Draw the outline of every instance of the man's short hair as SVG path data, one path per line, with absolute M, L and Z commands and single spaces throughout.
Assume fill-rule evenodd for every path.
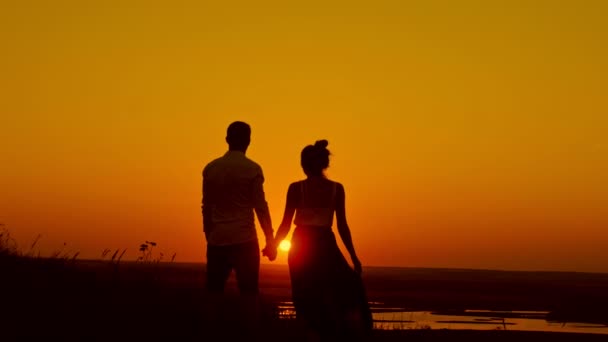
M 250 144 L 251 128 L 247 123 L 239 121 L 235 121 L 228 126 L 226 140 L 231 148 L 241 149 L 246 147 Z

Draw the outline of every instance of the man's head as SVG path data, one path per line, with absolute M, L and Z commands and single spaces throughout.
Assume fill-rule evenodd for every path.
M 229 146 L 229 150 L 235 150 L 245 152 L 250 144 L 251 128 L 247 123 L 239 121 L 235 121 L 228 126 L 226 140 Z

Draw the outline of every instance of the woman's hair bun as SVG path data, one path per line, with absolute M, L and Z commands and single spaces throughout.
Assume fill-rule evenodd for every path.
M 320 148 L 327 148 L 328 144 L 328 141 L 326 140 L 319 140 L 315 142 L 314 146 Z

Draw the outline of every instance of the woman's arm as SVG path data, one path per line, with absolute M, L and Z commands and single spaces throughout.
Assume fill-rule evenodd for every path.
M 347 222 L 345 210 L 345 190 L 342 184 L 338 183 L 336 191 L 336 210 L 337 228 L 340 236 L 346 248 L 350 255 L 356 272 L 361 273 L 362 268 L 359 260 L 356 254 L 352 240 L 350 229 Z
M 277 244 L 281 242 L 288 234 L 290 230 L 298 199 L 297 183 L 292 183 L 288 189 L 285 209 L 282 221 L 275 236 L 275 240 Z

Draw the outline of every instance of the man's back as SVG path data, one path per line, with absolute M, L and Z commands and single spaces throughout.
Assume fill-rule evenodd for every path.
M 237 285 L 244 298 L 249 298 L 244 306 L 252 319 L 249 326 L 254 327 L 259 289 L 260 250 L 254 223 L 254 212 L 258 219 L 266 240 L 266 245 L 263 250 L 271 261 L 276 258 L 272 225 L 263 189 L 264 177 L 260 166 L 246 157 L 245 155 L 251 140 L 251 128 L 246 122 L 236 121 L 228 126 L 226 138 L 229 149 L 223 156 L 209 163 L 202 172 L 202 205 L 203 227 L 207 243 L 206 288 L 212 294 L 207 318 L 211 320 L 217 316 L 218 303 L 215 295 L 223 293 L 227 279 L 234 269 Z
M 263 173 L 261 167 L 253 161 L 247 158 L 243 152 L 231 150 L 221 157 L 209 163 L 203 171 L 203 209 L 205 217 L 205 227 L 208 243 L 212 245 L 228 245 L 241 243 L 257 239 L 254 220 L 254 209 L 268 210 L 263 191 Z

